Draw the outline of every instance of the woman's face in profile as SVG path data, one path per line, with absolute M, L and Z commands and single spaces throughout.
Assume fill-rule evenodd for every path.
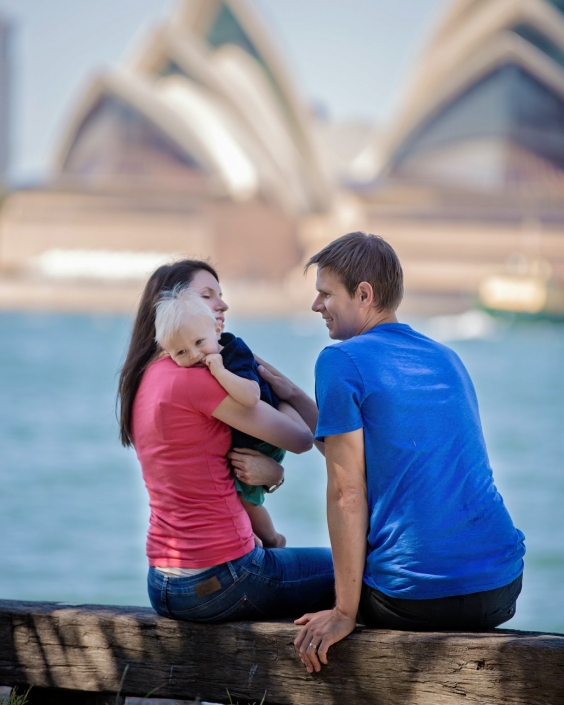
M 220 324 L 223 332 L 225 318 L 224 314 L 228 309 L 228 305 L 223 301 L 221 288 L 219 283 L 211 273 L 205 270 L 199 270 L 194 276 L 190 284 L 190 288 L 198 293 L 214 314 L 215 318 Z

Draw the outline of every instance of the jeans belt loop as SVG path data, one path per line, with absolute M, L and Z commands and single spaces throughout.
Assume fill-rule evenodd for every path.
M 239 581 L 239 577 L 232 563 L 227 561 L 226 565 L 227 565 L 229 569 L 234 582 L 238 582 Z
M 166 604 L 166 595 L 169 578 L 170 577 L 165 575 L 163 578 L 162 582 L 160 598 L 162 604 Z

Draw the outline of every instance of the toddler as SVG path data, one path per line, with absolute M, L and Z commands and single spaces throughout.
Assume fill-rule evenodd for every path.
M 242 340 L 229 333 L 221 334 L 221 326 L 199 295 L 187 288 L 176 289 L 163 293 L 156 306 L 155 326 L 157 343 L 179 366 L 188 367 L 206 365 L 211 373 L 230 396 L 244 406 L 252 407 L 262 400 L 277 408 L 279 401 L 270 386 L 259 375 L 256 362 L 251 351 Z M 249 486 L 235 478 L 235 484 L 243 505 L 249 516 L 253 530 L 266 548 L 283 548 L 286 543 L 286 538 L 275 530 L 271 517 L 264 506 L 264 487 Z M 233 447 L 252 448 L 281 462 L 285 454 L 283 450 L 232 428 Z

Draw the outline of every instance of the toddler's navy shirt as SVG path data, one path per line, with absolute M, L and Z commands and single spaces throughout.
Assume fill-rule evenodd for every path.
M 221 351 L 224 367 L 231 372 L 243 378 L 256 381 L 260 388 L 260 399 L 277 409 L 279 405 L 279 399 L 270 386 L 260 375 L 258 371 L 258 365 L 251 350 L 242 339 L 230 333 L 223 333 L 220 339 L 220 344 L 224 347 Z M 233 442 L 233 447 L 242 447 L 253 448 L 260 440 L 232 428 Z

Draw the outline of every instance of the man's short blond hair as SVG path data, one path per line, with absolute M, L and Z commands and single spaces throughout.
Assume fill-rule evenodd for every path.
M 162 349 L 166 349 L 174 339 L 187 318 L 203 317 L 209 319 L 215 324 L 217 323 L 213 313 L 198 293 L 185 286 L 176 286 L 172 289 L 161 292 L 155 307 L 155 339 Z

